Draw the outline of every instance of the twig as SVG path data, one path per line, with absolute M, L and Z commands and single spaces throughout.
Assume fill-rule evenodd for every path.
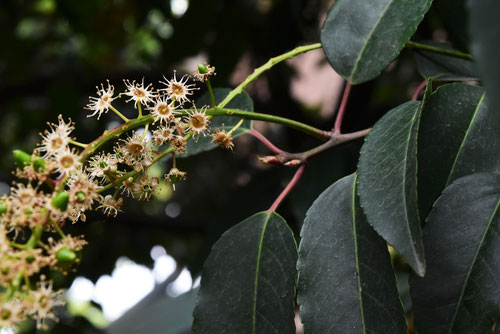
M 351 84 L 347 81 L 346 83 L 342 99 L 337 115 L 334 127 L 334 131 L 340 133 L 341 133 L 341 127 L 346 108 L 347 102 L 350 92 L 351 88 Z
M 269 213 L 274 212 L 282 202 L 288 195 L 298 182 L 300 179 L 303 173 L 305 166 L 306 165 L 301 165 L 303 166 L 300 166 L 291 180 L 282 192 L 267 211 Z

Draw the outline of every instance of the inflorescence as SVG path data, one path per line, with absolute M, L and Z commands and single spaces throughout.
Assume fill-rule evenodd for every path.
M 47 328 L 46 319 L 58 320 L 54 314 L 54 307 L 63 304 L 62 291 L 53 289 L 52 281 L 45 279 L 44 272 L 53 268 L 67 274 L 79 262 L 81 251 L 87 243 L 82 236 L 73 236 L 65 234 L 62 228 L 68 222 L 74 223 L 86 220 L 85 212 L 96 209 L 115 217 L 121 210 L 123 195 L 141 200 L 149 200 L 158 190 L 160 178 L 148 176 L 148 168 L 162 157 L 171 154 L 173 163 L 172 167 L 165 175 L 165 180 L 173 185 L 186 178 L 186 173 L 179 170 L 175 164 L 175 155 L 187 153 L 187 140 L 192 137 L 195 142 L 210 131 L 210 118 L 206 113 L 206 107 L 197 108 L 191 100 L 194 91 L 198 88 L 191 84 L 187 75 L 179 79 L 174 71 L 173 78 L 160 81 L 161 88 L 155 89 L 152 84 L 145 84 L 143 78 L 140 82 L 124 80 L 126 91 L 115 95 L 115 87 L 108 82 L 97 87 L 97 97 L 91 97 L 86 109 L 90 111 L 88 117 L 97 116 L 97 120 L 110 109 L 127 122 L 115 129 L 113 136 L 105 133 L 90 144 L 77 143 L 72 135 L 75 125 L 71 120 L 65 121 L 62 116 L 43 133 L 41 142 L 31 155 L 19 150 L 13 151 L 17 168 L 15 175 L 24 181 L 13 184 L 9 195 L 4 195 L 0 199 L 0 328 L 12 328 L 28 317 L 36 319 L 38 328 Z M 132 103 L 139 116 L 133 120 L 127 119 L 111 104 L 121 97 Z M 216 128 L 211 136 L 213 142 L 227 149 L 233 149 L 231 132 Z M 205 82 L 215 73 L 214 68 L 207 64 L 200 64 L 194 75 L 198 81 Z M 142 132 L 134 129 L 133 122 L 145 117 L 150 118 Z M 123 136 L 108 147 L 108 151 L 99 150 L 105 142 L 116 138 L 116 132 Z M 149 123 L 154 127 L 148 137 Z

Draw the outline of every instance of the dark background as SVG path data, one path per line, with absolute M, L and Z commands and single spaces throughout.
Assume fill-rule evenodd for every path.
M 92 0 L 80 1 L 58 0 L 2 0 L 0 8 L 0 147 L 3 157 L 0 161 L 0 179 L 4 193 L 12 179 L 13 160 L 10 153 L 15 147 L 30 152 L 40 140 L 38 133 L 46 129 L 46 121 L 55 122 L 59 113 L 78 124 L 74 134 L 80 142 L 89 142 L 99 135 L 116 116 L 111 113 L 104 115 L 100 121 L 87 117 L 88 111 L 84 110 L 89 95 L 95 96 L 95 86 L 109 78 L 118 92 L 123 91 L 122 79 L 140 79 L 145 76 L 147 82 L 156 82 L 176 68 L 182 74 L 184 61 L 201 53 L 216 68 L 215 87 L 227 87 L 238 63 L 245 58 L 253 69 L 268 60 L 297 46 L 318 42 L 321 24 L 332 0 L 191 0 L 185 14 L 179 17 L 172 15 L 170 1 Z M 293 174 L 290 168 L 262 166 L 255 156 L 270 153 L 260 144 L 246 136 L 236 142 L 234 153 L 217 149 L 179 162 L 182 169 L 188 172 L 188 180 L 177 186 L 177 192 L 168 199 L 154 199 L 149 203 L 125 201 L 124 214 L 106 220 L 101 213 L 89 214 L 86 222 L 66 227 L 72 235 L 84 234 L 89 242 L 77 272 L 95 282 L 99 276 L 111 273 L 118 257 L 123 256 L 151 267 L 150 249 L 154 245 L 162 245 L 177 261 L 180 267 L 188 266 L 194 276 L 198 275 L 211 246 L 226 229 L 256 212 L 267 209 Z M 412 91 L 421 81 L 409 52 L 403 51 L 402 57 L 376 80 L 353 88 L 343 129 L 347 133 L 369 127 L 387 110 L 409 99 Z M 338 148 L 311 161 L 302 180 L 279 210 L 297 235 L 306 210 L 317 196 L 335 180 L 354 171 L 361 141 Z M 331 128 L 334 121 L 333 111 L 325 117 L 319 117 L 319 108 L 304 107 L 290 94 L 290 81 L 296 73 L 288 64 L 281 64 L 265 74 L 267 95 L 250 90 L 256 111 L 289 117 L 325 129 Z M 447 15 L 463 15 L 460 7 L 447 0 L 440 0 L 416 33 L 420 39 L 451 40 L 458 49 L 466 45 L 466 34 L 459 31 L 465 26 L 447 27 Z M 282 149 L 297 152 L 313 147 L 319 142 L 300 133 L 279 127 L 272 127 L 265 134 Z M 97 331 L 84 319 L 66 314 L 53 329 L 54 333 L 80 333 Z M 172 201 L 180 205 L 181 213 L 176 219 L 165 216 L 165 206 Z M 65 277 L 54 275 L 58 287 L 68 287 L 77 273 L 73 273 Z M 129 104 L 120 109 L 132 117 L 134 111 Z M 162 313 L 146 312 L 152 317 L 161 317 Z

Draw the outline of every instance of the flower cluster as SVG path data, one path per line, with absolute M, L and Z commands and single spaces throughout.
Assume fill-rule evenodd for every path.
M 67 274 L 79 261 L 79 255 L 87 242 L 80 236 L 66 235 L 63 230 L 64 224 L 87 220 L 85 213 L 89 210 L 100 210 L 108 215 L 117 216 L 123 203 L 122 195 L 143 200 L 151 199 L 161 183 L 159 178 L 148 176 L 148 168 L 158 160 L 168 155 L 172 156 L 173 166 L 165 175 L 165 180 L 173 185 L 187 176 L 176 167 L 176 155 L 187 153 L 187 144 L 190 139 L 196 142 L 210 131 L 210 118 L 207 114 L 207 107 L 197 108 L 191 100 L 196 87 L 188 82 L 190 77 L 186 75 L 179 79 L 174 71 L 173 77 L 160 82 L 161 88 L 155 89 L 152 84 L 145 84 L 144 79 L 139 82 L 124 79 L 125 91 L 116 95 L 114 86 L 108 81 L 106 86 L 102 84 L 97 87 L 97 97 L 91 97 L 86 109 L 99 118 L 111 109 L 127 123 L 105 133 L 90 144 L 79 143 L 72 135 L 76 125 L 70 120 L 65 121 L 60 114 L 57 123 L 48 123 L 49 127 L 41 136 L 41 142 L 31 154 L 18 150 L 14 151 L 14 157 L 17 167 L 15 174 L 21 181 L 13 184 L 8 195 L 0 196 L 0 292 L 0 328 L 13 327 L 27 317 L 35 318 L 39 328 L 45 328 L 47 319 L 57 320 L 53 311 L 55 306 L 62 305 L 61 292 L 53 290 L 52 283 L 43 276 L 46 268 L 56 269 Z M 124 116 L 111 104 L 122 96 L 138 110 L 137 118 L 130 120 Z M 214 142 L 227 149 L 233 149 L 231 131 L 227 132 L 223 129 L 216 129 L 211 136 Z M 194 76 L 205 83 L 214 72 L 214 68 L 207 65 L 200 65 Z M 104 150 L 104 144 L 112 140 L 116 141 Z M 142 131 L 136 128 L 145 125 Z

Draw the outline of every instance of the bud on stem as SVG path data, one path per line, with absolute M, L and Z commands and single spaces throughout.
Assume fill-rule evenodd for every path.
M 52 207 L 53 207 L 60 210 L 60 211 L 64 211 L 67 209 L 69 201 L 70 194 L 68 192 L 64 191 L 59 193 L 52 199 L 51 203 Z
M 32 158 L 31 160 L 31 156 L 27 153 L 21 150 L 13 150 L 14 160 L 19 169 L 23 170 L 25 166 L 31 164 Z

